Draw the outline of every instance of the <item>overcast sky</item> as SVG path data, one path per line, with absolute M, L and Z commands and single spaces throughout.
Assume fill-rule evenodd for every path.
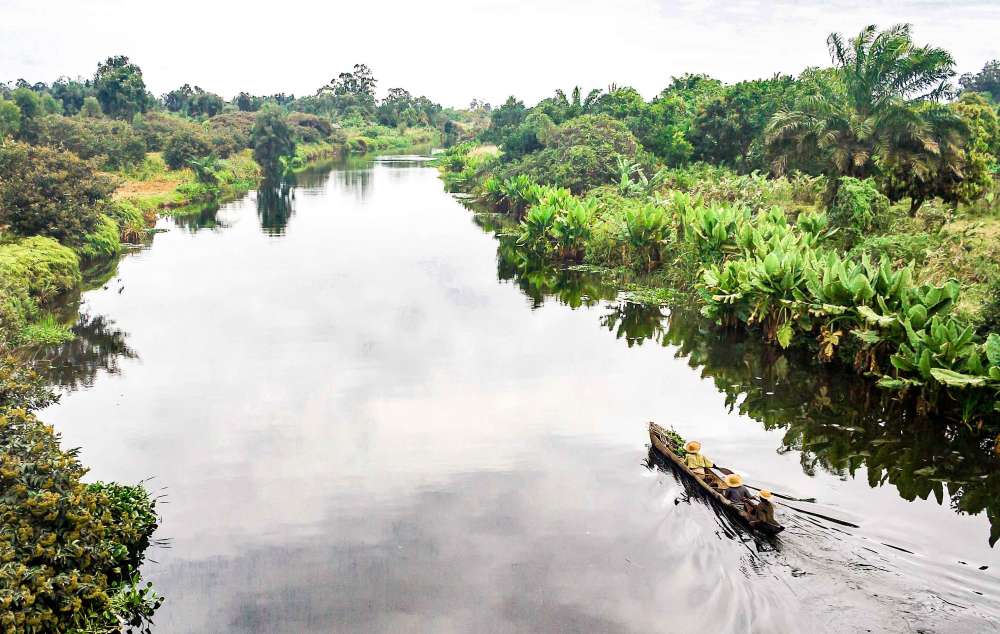
M 0 80 L 51 81 L 61 75 L 91 76 L 99 59 L 123 53 L 141 66 L 149 89 L 158 95 L 186 82 L 229 97 L 242 90 L 260 94 L 279 92 L 310 93 L 358 61 L 370 65 L 379 81 L 379 93 L 397 85 L 449 105 L 466 105 L 474 96 L 497 104 L 513 93 L 532 103 L 559 87 L 606 87 L 610 82 L 634 86 L 649 97 L 659 91 L 673 75 L 700 71 L 729 82 L 768 76 L 776 72 L 796 73 L 807 66 L 828 64 L 825 37 L 832 31 L 855 33 L 865 24 L 913 23 L 917 42 L 943 46 L 954 54 L 959 72 L 979 70 L 988 59 L 1000 58 L 1000 3 L 996 0 L 909 0 L 893 2 L 842 0 L 815 2 L 728 0 L 536 0 L 529 2 L 486 0 L 327 2 L 299 0 L 175 0 L 168 4 L 123 0 L 0 0 Z

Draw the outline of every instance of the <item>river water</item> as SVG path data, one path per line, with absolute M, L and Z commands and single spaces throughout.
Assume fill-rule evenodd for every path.
M 444 191 L 434 169 L 417 160 L 353 161 L 304 176 L 288 198 L 257 193 L 191 219 L 162 221 L 151 247 L 124 257 L 114 275 L 81 298 L 77 341 L 48 353 L 49 375 L 65 394 L 40 416 L 63 433 L 64 446 L 79 446 L 91 478 L 146 483 L 163 497 L 160 537 L 170 544 L 152 549 L 145 573 L 167 599 L 156 618 L 157 632 L 673 632 L 698 630 L 715 632 L 1000 631 L 1000 559 L 989 541 L 997 536 L 997 466 L 989 439 L 915 420 L 853 379 L 822 371 L 754 342 L 717 333 L 683 313 L 634 305 L 583 273 L 534 269 L 499 249 L 488 216 L 476 215 Z M 701 439 L 706 455 L 743 473 L 749 483 L 815 502 L 790 502 L 778 512 L 788 530 L 770 542 L 750 535 L 696 494 L 648 450 L 647 421 L 673 425 L 684 437 Z

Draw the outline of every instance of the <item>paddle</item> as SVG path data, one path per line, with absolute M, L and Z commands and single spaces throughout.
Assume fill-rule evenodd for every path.
M 816 502 L 816 498 L 800 498 L 772 491 L 772 494 L 776 497 L 792 501 L 812 503 Z M 713 468 L 717 469 L 725 475 L 728 475 L 734 473 L 732 471 L 726 468 L 717 465 Z M 763 490 L 760 488 L 749 485 L 743 485 L 756 491 Z

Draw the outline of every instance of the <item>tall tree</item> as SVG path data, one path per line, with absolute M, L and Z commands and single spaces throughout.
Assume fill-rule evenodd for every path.
M 148 104 L 148 97 L 141 70 L 136 64 L 131 63 L 127 56 L 114 56 L 99 64 L 93 82 L 96 96 L 107 116 L 122 119 L 131 119 L 135 114 L 146 111 Z
M 265 178 L 272 181 L 283 176 L 286 161 L 295 154 L 295 141 L 285 114 L 280 108 L 272 106 L 263 108 L 257 115 L 251 136 L 253 147 L 253 154 L 255 159 L 262 168 Z
M 995 103 L 1000 103 L 1000 60 L 992 60 L 984 65 L 984 68 L 979 72 L 975 74 L 967 73 L 962 75 L 958 81 L 964 92 L 980 92 L 989 94 Z
M 793 166 L 803 153 L 834 181 L 842 175 L 863 178 L 878 175 L 877 158 L 888 161 L 895 155 L 936 157 L 940 155 L 940 134 L 956 117 L 943 106 L 934 102 L 950 94 L 949 80 L 954 74 L 954 60 L 946 50 L 929 46 L 917 46 L 913 43 L 909 25 L 897 25 L 880 32 L 874 25 L 865 28 L 854 38 L 846 39 L 838 34 L 831 34 L 827 41 L 839 84 L 831 91 L 817 91 L 800 99 L 795 109 L 780 108 L 769 121 L 765 138 L 775 157 L 774 169 L 780 173 Z

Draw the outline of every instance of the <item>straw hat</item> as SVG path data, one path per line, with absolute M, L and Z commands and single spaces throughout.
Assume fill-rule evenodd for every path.
M 701 448 L 701 442 L 693 440 L 687 442 L 684 447 L 686 452 L 691 453 L 698 453 Z
M 767 489 L 761 489 L 758 494 L 760 498 L 766 500 L 770 501 L 773 496 L 772 492 Z
M 742 477 L 735 473 L 731 473 L 725 476 L 724 481 L 727 486 L 733 488 L 741 486 L 743 484 Z

